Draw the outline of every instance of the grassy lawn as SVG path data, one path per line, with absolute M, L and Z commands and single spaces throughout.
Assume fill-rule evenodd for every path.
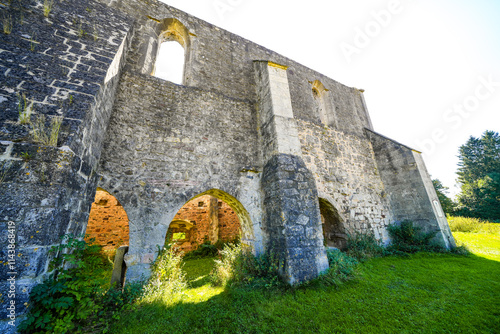
M 500 333 L 500 240 L 499 235 L 455 232 L 456 241 L 466 244 L 474 253 L 471 257 L 434 254 L 417 254 L 407 258 L 389 257 L 372 259 L 360 265 L 357 278 L 336 288 L 307 287 L 275 290 L 235 288 L 227 289 L 211 287 L 208 277 L 214 259 L 187 260 L 184 266 L 190 286 L 183 295 L 175 299 L 161 298 L 152 303 L 144 304 L 125 314 L 111 329 L 111 333 Z

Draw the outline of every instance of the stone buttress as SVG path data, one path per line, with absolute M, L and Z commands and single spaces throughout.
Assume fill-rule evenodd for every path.
M 291 284 L 304 281 L 315 277 L 321 272 L 328 268 L 328 263 L 324 249 L 317 189 L 312 173 L 308 170 L 302 158 L 301 147 L 293 114 L 286 67 L 267 61 L 254 61 L 259 110 L 259 124 L 264 165 L 263 169 L 262 188 L 264 195 L 264 213 L 263 229 L 268 233 L 267 250 L 278 254 L 283 262 L 282 272 L 286 280 Z

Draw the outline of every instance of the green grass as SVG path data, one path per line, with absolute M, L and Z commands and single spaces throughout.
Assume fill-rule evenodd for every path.
M 487 221 L 482 220 L 475 218 L 460 217 L 456 217 L 450 216 L 448 220 L 449 225 L 452 232 L 466 232 L 479 233 L 496 234 L 500 234 L 500 223 L 494 223 Z
M 374 258 L 360 265 L 357 279 L 349 281 L 338 288 L 332 287 L 326 288 L 312 286 L 293 289 L 214 288 L 209 284 L 208 275 L 213 265 L 213 258 L 187 260 L 184 267 L 190 286 L 181 297 L 171 300 L 158 300 L 152 303 L 139 305 L 111 327 L 111 333 L 500 333 L 500 241 L 496 235 L 456 233 L 457 240 L 466 244 L 474 254 L 470 256 L 419 253 L 406 258 L 396 257 Z
M 469 250 L 478 256 L 493 260 L 500 262 L 500 234 L 471 233 L 461 232 L 452 232 L 458 245 L 466 245 Z

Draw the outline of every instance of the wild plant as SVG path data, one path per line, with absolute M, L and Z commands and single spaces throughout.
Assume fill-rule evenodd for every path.
M 18 115 L 19 113 L 18 123 L 24 125 L 29 124 L 31 120 L 31 115 L 33 111 L 33 101 L 29 101 L 26 97 L 24 93 L 22 95 L 18 93 Z
M 3 17 L 3 30 L 4 34 L 8 35 L 12 32 L 13 24 L 11 15 L 10 14 Z
M 43 13 L 45 17 L 48 17 L 51 11 L 53 6 L 54 0 L 44 0 L 43 7 Z

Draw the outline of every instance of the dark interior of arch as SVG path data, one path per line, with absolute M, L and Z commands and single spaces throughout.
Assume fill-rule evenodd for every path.
M 344 249 L 346 247 L 347 239 L 347 235 L 340 216 L 334 206 L 324 199 L 320 198 L 319 202 L 321 217 L 323 229 L 323 233 L 326 247 L 332 247 L 340 249 Z

